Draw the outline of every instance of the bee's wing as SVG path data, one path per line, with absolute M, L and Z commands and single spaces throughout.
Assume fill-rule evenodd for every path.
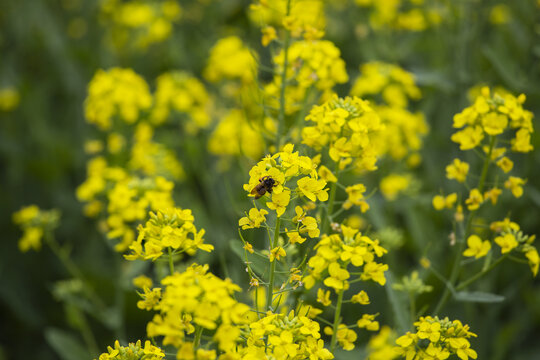
M 251 190 L 250 194 L 254 195 L 258 194 L 258 189 L 259 185 L 257 185 Z

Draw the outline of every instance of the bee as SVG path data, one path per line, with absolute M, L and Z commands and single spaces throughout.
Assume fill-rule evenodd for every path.
M 260 183 L 255 186 L 256 187 L 252 189 L 251 194 L 255 195 L 255 199 L 257 199 L 261 197 L 267 192 L 271 194 L 273 189 L 273 187 L 277 185 L 277 181 L 271 177 L 269 176 L 265 176 L 259 179 Z

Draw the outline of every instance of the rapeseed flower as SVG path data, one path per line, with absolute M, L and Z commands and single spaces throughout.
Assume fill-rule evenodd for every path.
M 26 252 L 31 249 L 38 251 L 41 249 L 42 240 L 46 233 L 55 229 L 59 223 L 60 213 L 57 209 L 47 210 L 41 210 L 37 205 L 31 205 L 22 208 L 12 215 L 13 222 L 23 230 L 23 234 L 18 243 L 19 249 L 22 252 Z
M 478 259 L 487 255 L 487 254 L 491 248 L 491 244 L 488 239 L 483 241 L 480 237 L 476 235 L 472 235 L 467 238 L 467 243 L 468 247 L 463 253 L 464 256 L 471 257 L 473 256 Z
M 148 110 L 152 103 L 152 95 L 150 94 L 148 85 L 145 80 L 131 69 L 113 68 L 107 71 L 98 70 L 88 85 L 88 95 L 85 101 L 85 115 L 88 122 L 96 125 L 100 130 L 107 131 L 113 127 L 113 122 L 117 118 L 129 124 L 135 123 L 139 118 L 141 112 Z
M 129 343 L 128 346 L 121 346 L 118 340 L 115 340 L 114 348 L 108 345 L 108 353 L 103 353 L 99 356 L 99 360 L 159 360 L 165 357 L 163 350 L 151 344 L 149 340 L 145 341 L 144 347 L 141 346 L 141 341 L 139 340 L 135 343 Z

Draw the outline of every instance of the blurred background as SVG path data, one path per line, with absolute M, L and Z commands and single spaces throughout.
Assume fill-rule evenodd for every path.
M 260 42 L 260 29 L 249 16 L 250 1 L 179 1 L 180 13 L 168 19 L 171 28 L 164 37 L 144 38 L 145 31 L 125 24 L 137 14 L 123 7 L 124 1 L 43 0 L 23 1 L 3 0 L 0 12 L 0 226 L 3 238 L 0 253 L 0 359 L 91 359 L 94 355 L 82 348 L 79 329 L 82 321 L 94 332 L 98 348 L 103 351 L 118 337 L 131 341 L 144 337 L 146 323 L 152 315 L 136 308 L 137 296 L 130 285 L 129 270 L 97 229 L 95 221 L 83 216 L 83 205 L 76 199 L 75 190 L 85 179 L 88 156 L 84 151 L 85 141 L 96 136 L 97 129 L 84 121 L 84 105 L 88 84 L 97 70 L 118 67 L 133 68 L 154 90 L 156 77 L 170 70 L 183 70 L 205 82 L 203 74 L 211 47 L 221 38 L 235 34 L 260 55 L 260 63 L 269 62 L 270 55 Z M 413 171 L 419 191 L 389 203 L 375 193 L 365 220 L 376 231 L 396 231 L 401 242 L 386 258 L 396 278 L 409 273 L 428 250 L 433 265 L 446 264 L 448 236 L 452 228 L 448 218 L 432 210 L 431 197 L 450 185 L 445 178 L 445 166 L 460 153 L 456 144 L 450 141 L 453 115 L 469 105 L 468 90 L 479 84 L 502 87 L 515 94 L 525 93 L 527 97 L 524 107 L 534 113 L 537 128 L 540 105 L 540 3 L 534 0 L 502 1 L 480 0 L 430 1 L 325 1 L 326 35 L 340 49 L 351 81 L 358 76 L 360 64 L 375 60 L 397 64 L 414 74 L 423 97 L 411 105 L 414 111 L 422 111 L 430 129 L 421 151 L 423 163 Z M 186 149 L 177 156 L 194 169 L 209 171 L 204 176 L 186 167 L 186 178 L 176 186 L 179 205 L 193 210 L 197 226 L 207 230 L 206 241 L 215 245 L 217 251 L 198 260 L 211 263 L 213 273 L 230 277 L 247 288 L 240 260 L 230 249 L 230 240 L 237 238 L 237 221 L 249 204 L 241 185 L 248 180 L 247 170 L 253 162 L 241 161 L 227 170 L 221 168 L 220 157 L 205 150 L 209 135 L 220 119 L 214 119 L 209 129 L 198 134 L 188 145 L 195 158 L 188 160 Z M 496 304 L 450 303 L 447 308 L 448 316 L 467 323 L 479 337 L 473 344 L 481 359 L 531 359 L 540 357 L 540 280 L 532 278 L 527 266 L 507 263 L 484 279 L 481 290 L 503 295 L 507 300 Z M 39 252 L 21 253 L 16 245 L 21 232 L 12 224 L 12 213 L 29 204 L 60 209 L 63 215 L 56 235 L 59 242 L 72 245 L 71 255 L 110 310 L 108 322 L 88 316 L 81 320 L 78 310 L 85 305 L 68 299 L 62 289 L 71 286 L 68 274 L 47 246 Z M 504 199 L 509 206 L 498 208 L 497 217 L 511 216 L 527 234 L 540 234 L 540 151 L 513 157 L 517 175 L 527 179 L 524 196 L 518 200 Z M 380 323 L 395 326 L 390 300 L 384 290 L 372 288 L 369 296 L 379 300 Z M 393 3 L 399 3 L 398 13 L 418 9 L 423 20 L 404 22 L 386 12 Z M 435 278 L 426 279 L 436 290 L 420 297 L 418 307 L 434 302 L 443 285 Z M 364 349 L 360 347 L 337 358 L 361 358 Z M 348 94 L 352 81 L 335 89 L 341 95 Z M 540 147 L 539 136 L 534 132 L 532 142 L 536 150 Z M 206 84 L 213 96 L 219 97 L 219 91 Z

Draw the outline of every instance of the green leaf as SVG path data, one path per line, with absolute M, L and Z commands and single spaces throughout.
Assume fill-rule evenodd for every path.
M 87 359 L 89 360 L 93 358 L 77 338 L 76 336 L 71 333 L 55 328 L 47 328 L 45 331 L 45 337 L 50 346 L 54 349 L 61 359 L 66 360 L 78 359 L 82 360 Z
M 470 302 L 491 303 L 496 303 L 504 301 L 506 297 L 499 295 L 490 293 L 482 292 L 468 292 L 462 291 L 464 292 L 455 292 L 454 296 L 456 300 L 464 302 Z

